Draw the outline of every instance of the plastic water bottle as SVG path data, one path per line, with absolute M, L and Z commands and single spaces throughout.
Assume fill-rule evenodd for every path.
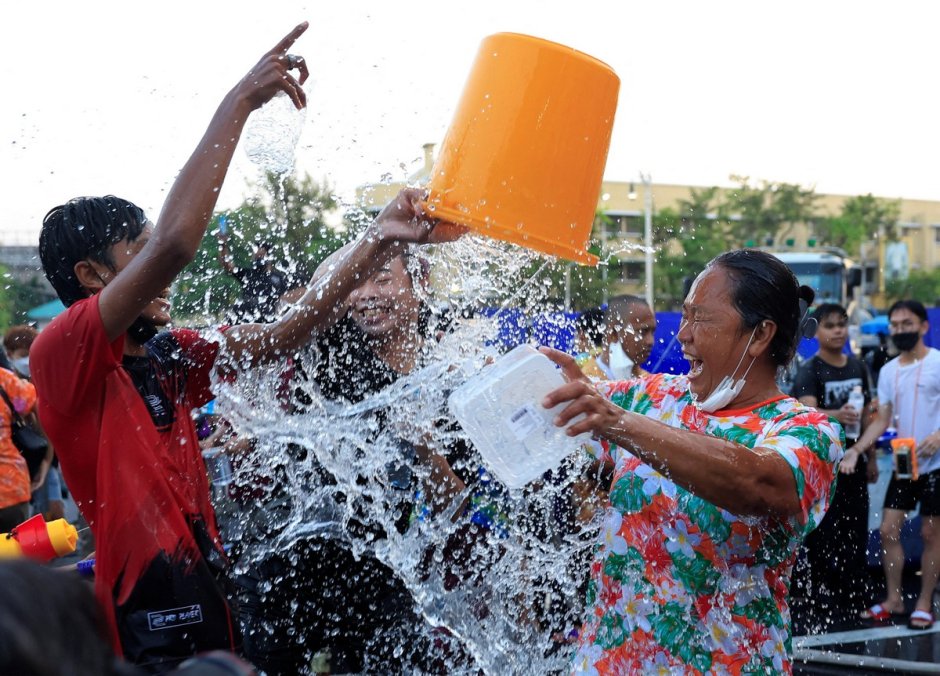
M 864 406 L 864 397 L 861 386 L 855 386 L 850 394 L 847 403 L 857 411 L 860 417 L 858 421 L 845 425 L 845 434 L 848 439 L 858 439 L 861 432 L 861 416 Z
M 249 159 L 263 170 L 282 176 L 288 174 L 293 169 L 295 158 L 295 151 L 304 125 L 306 108 L 297 110 L 290 98 L 283 92 L 279 92 L 248 118 L 242 137 L 242 144 Z

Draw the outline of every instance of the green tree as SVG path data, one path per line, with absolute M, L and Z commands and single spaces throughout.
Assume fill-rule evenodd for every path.
M 654 219 L 654 241 L 662 242 L 658 247 L 655 279 L 657 308 L 678 307 L 683 301 L 687 285 L 700 273 L 711 259 L 729 248 L 729 238 L 725 206 L 720 200 L 718 187 L 691 189 L 689 198 L 678 201 L 677 210 L 666 208 L 657 212 Z
M 572 304 L 572 309 L 580 311 L 602 305 L 606 297 L 613 295 L 611 289 L 617 281 L 616 277 L 609 274 L 605 283 L 602 269 L 603 262 L 596 267 L 581 265 L 565 261 L 561 261 L 555 265 L 556 273 L 560 279 L 558 284 L 553 285 L 553 289 L 557 286 L 557 296 L 564 298 L 565 268 L 570 268 L 570 292 Z M 611 261 L 616 260 L 612 256 Z
M 851 197 L 844 201 L 839 215 L 823 219 L 816 223 L 815 231 L 821 242 L 844 249 L 849 255 L 857 255 L 863 242 L 873 239 L 878 232 L 883 231 L 888 239 L 897 239 L 897 223 L 900 212 L 900 202 L 879 199 L 869 194 Z
M 722 208 L 727 214 L 734 214 L 730 227 L 732 238 L 737 245 L 762 244 L 769 239 L 775 241 L 790 234 L 795 224 L 812 222 L 816 217 L 816 202 L 818 198 L 813 188 L 806 188 L 793 184 L 762 181 L 757 185 L 752 185 L 749 177 L 735 176 L 730 177 L 739 184 L 729 194 Z
M 207 321 L 218 317 L 235 302 L 240 292 L 239 284 L 223 271 L 218 259 L 220 222 L 223 218 L 229 235 L 229 249 L 236 266 L 249 266 L 256 245 L 262 241 L 272 244 L 275 265 L 288 274 L 294 283 L 303 283 L 321 261 L 343 244 L 340 234 L 328 225 L 327 218 L 338 207 L 328 185 L 316 183 L 309 175 L 283 177 L 269 172 L 255 189 L 254 194 L 233 210 L 216 214 L 192 263 L 183 271 L 175 287 L 173 299 L 176 315 Z
M 795 225 L 799 223 L 812 223 L 817 217 L 817 202 L 819 197 L 815 192 L 814 188 L 804 188 L 796 184 L 784 183 L 773 183 L 770 188 L 771 194 L 770 207 L 777 225 L 777 229 L 774 235 L 776 239 L 784 239 L 792 235 Z
M 598 236 L 600 229 L 605 227 L 609 232 L 613 227 L 613 220 L 599 210 L 595 213 L 594 230 L 595 236 L 588 247 L 588 251 L 601 259 L 597 266 L 583 265 L 559 258 L 546 265 L 544 258 L 533 261 L 522 275 L 522 279 L 529 279 L 537 273 L 544 288 L 543 298 L 546 305 L 564 309 L 567 285 L 570 296 L 570 308 L 577 311 L 600 306 L 617 280 L 614 276 L 604 274 L 605 266 L 615 264 L 617 259 L 613 252 L 603 252 L 600 242 L 602 238 Z
M 729 193 L 725 203 L 728 210 L 737 217 L 730 223 L 730 232 L 733 240 L 739 243 L 754 242 L 759 242 L 776 233 L 776 225 L 771 219 L 767 208 L 769 187 L 766 181 L 757 186 L 751 186 L 749 177 L 734 176 L 730 178 L 740 184 Z
M 4 331 L 10 326 L 14 324 L 13 320 L 15 303 L 14 302 L 14 288 L 15 282 L 5 266 L 0 265 L 0 330 Z
M 51 300 L 48 288 L 43 286 L 41 278 L 41 273 L 37 272 L 24 281 L 16 278 L 4 267 L 0 265 L 0 332 L 13 325 L 28 322 L 27 313 L 34 307 Z
M 885 287 L 885 294 L 890 302 L 903 299 L 916 299 L 928 306 L 935 306 L 940 305 L 940 269 L 933 269 L 929 270 L 912 270 L 906 279 L 898 279 L 886 280 Z

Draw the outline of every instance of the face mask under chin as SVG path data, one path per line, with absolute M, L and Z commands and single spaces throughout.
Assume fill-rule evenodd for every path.
M 904 332 L 891 335 L 891 339 L 896 348 L 900 351 L 905 352 L 914 349 L 919 341 L 921 335 L 917 332 Z
M 609 366 L 615 379 L 624 380 L 631 378 L 633 376 L 634 362 L 625 352 L 619 342 L 612 342 L 609 348 L 609 353 L 610 361 Z
M 747 376 L 757 357 L 753 357 L 745 372 L 739 380 L 735 381 L 734 378 L 745 358 L 756 333 L 757 326 L 755 326 L 742 353 L 738 363 L 731 375 L 725 376 L 715 389 L 701 402 L 697 404 L 698 408 L 704 412 L 711 413 L 722 409 L 729 405 L 741 392 L 745 384 Z

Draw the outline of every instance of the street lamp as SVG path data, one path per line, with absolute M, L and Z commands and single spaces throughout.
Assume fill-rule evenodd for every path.
M 646 300 L 651 309 L 653 308 L 653 255 L 652 232 L 652 216 L 653 206 L 650 174 L 640 172 L 640 179 L 644 187 L 644 240 Z M 628 198 L 632 201 L 636 199 L 635 185 L 631 182 L 629 188 Z
M 601 227 L 601 252 L 602 260 L 601 264 L 602 290 L 602 304 L 606 304 L 608 300 L 608 270 L 609 262 L 607 222 L 602 220 Z M 610 198 L 610 193 L 603 193 L 601 197 L 604 207 L 604 212 L 607 213 L 607 203 Z

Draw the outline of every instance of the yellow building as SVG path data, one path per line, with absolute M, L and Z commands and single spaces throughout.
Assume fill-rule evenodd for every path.
M 650 189 L 653 212 L 668 207 L 676 210 L 680 202 L 691 198 L 691 190 L 709 187 L 651 183 L 647 186 L 641 181 L 604 181 L 598 199 L 598 212 L 606 215 L 606 229 L 602 220 L 595 223 L 594 237 L 612 251 L 616 260 L 608 268 L 608 278 L 612 284 L 611 293 L 633 293 L 643 296 L 645 289 L 645 254 L 643 249 L 645 218 L 646 190 Z M 898 201 L 900 206 L 899 229 L 907 251 L 907 257 L 886 255 L 885 247 L 874 241 L 863 244 L 861 260 L 855 261 L 866 269 L 866 294 L 877 297 L 879 290 L 883 291 L 884 270 L 887 263 L 913 270 L 940 267 L 940 201 L 915 200 L 879 197 L 888 201 Z M 376 213 L 405 185 L 401 182 L 362 185 L 357 192 L 359 204 L 365 210 Z M 825 245 L 823 241 L 817 242 L 808 224 L 799 224 L 773 245 L 779 250 L 802 251 Z M 820 217 L 839 215 L 843 202 L 850 196 L 816 193 L 815 209 Z M 434 144 L 424 144 L 424 165 L 407 179 L 410 186 L 427 183 L 434 160 Z M 720 186 L 716 201 L 722 202 L 734 188 Z

